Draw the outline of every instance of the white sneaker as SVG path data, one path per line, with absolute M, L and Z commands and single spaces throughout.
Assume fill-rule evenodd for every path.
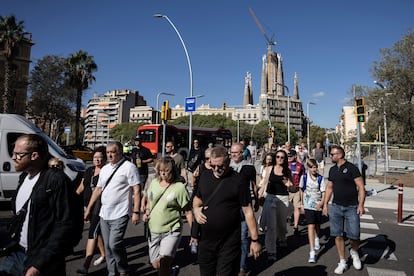
M 105 258 L 104 256 L 100 256 L 100 257 L 96 259 L 93 263 L 94 266 L 97 266 L 105 262 Z
M 339 262 L 337 267 L 334 271 L 335 274 L 343 274 L 347 269 L 347 264 L 343 262 Z
M 315 250 L 319 250 L 320 248 L 319 238 L 315 238 L 315 242 L 314 247 Z
M 358 252 L 351 249 L 350 252 L 351 258 L 352 256 L 353 266 L 356 270 L 360 270 L 362 266 L 361 263 Z
M 314 263 L 316 262 L 316 258 L 315 253 L 314 251 L 311 251 L 309 255 L 309 257 L 308 262 L 310 263 Z

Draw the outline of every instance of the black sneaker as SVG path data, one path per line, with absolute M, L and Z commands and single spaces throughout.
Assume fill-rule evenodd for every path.
M 177 265 L 176 265 L 172 267 L 172 271 L 171 276 L 177 276 L 179 272 L 180 267 Z

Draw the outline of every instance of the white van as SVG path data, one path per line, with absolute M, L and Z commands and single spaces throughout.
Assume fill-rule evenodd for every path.
M 11 158 L 15 142 L 18 137 L 23 134 L 28 134 L 32 133 L 41 135 L 47 142 L 49 146 L 49 151 L 52 156 L 61 159 L 65 165 L 65 172 L 73 182 L 80 180 L 86 167 L 84 162 L 80 159 L 67 154 L 51 139 L 29 120 L 22 116 L 14 114 L 0 114 L 0 201 L 9 201 L 15 192 L 18 184 L 18 178 L 21 172 L 16 172 L 13 161 Z

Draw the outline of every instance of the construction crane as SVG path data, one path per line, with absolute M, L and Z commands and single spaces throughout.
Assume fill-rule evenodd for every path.
M 276 43 L 273 39 L 274 35 L 274 33 L 271 38 L 268 37 L 265 31 L 260 22 L 256 16 L 253 10 L 249 6 L 249 11 L 254 20 L 262 34 L 263 34 L 267 42 L 268 50 L 271 49 L 272 46 L 276 45 Z

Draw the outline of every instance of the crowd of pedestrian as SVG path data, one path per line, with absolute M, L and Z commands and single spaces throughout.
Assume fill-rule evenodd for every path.
M 278 251 L 289 246 L 287 242 L 288 224 L 290 220 L 295 238 L 300 235 L 299 225 L 301 216 L 306 225 L 309 245 L 308 263 L 316 263 L 321 245 L 319 241 L 322 216 L 329 217 L 331 235 L 335 240 L 339 261 L 335 274 L 341 274 L 348 269 L 345 248 L 345 235 L 350 241 L 350 255 L 354 268 L 360 270 L 362 265 L 358 255 L 360 233 L 358 217 L 364 213 L 365 190 L 361 174 L 356 166 L 346 160 L 343 148 L 331 145 L 329 154 L 334 165 L 330 170 L 327 180 L 323 176 L 325 161 L 325 151 L 318 142 L 312 151 L 308 151 L 303 144 L 293 147 L 287 142 L 283 146 L 265 145 L 260 153 L 253 141 L 232 144 L 230 149 L 220 146 L 203 149 L 195 138 L 187 160 L 176 151 L 173 140 L 165 143 L 165 157 L 155 159 L 143 144 L 140 136 L 135 137 L 135 144 L 128 157 L 124 157 L 125 147 L 119 142 L 109 142 L 106 147 L 99 147 L 94 150 L 93 163 L 85 172 L 76 189 L 63 172 L 62 162 L 49 156 L 46 142 L 39 135 L 23 135 L 17 139 L 12 155 L 16 170 L 23 172 L 14 202 L 16 217 L 22 210 L 26 212 L 21 221 L 14 237 L 16 244 L 7 254 L 0 264 L 0 275 L 65 275 L 65 257 L 71 249 L 67 241 L 74 230 L 70 219 L 75 214 L 69 200 L 71 188 L 83 201 L 84 209 L 83 219 L 89 226 L 83 265 L 76 272 L 87 275 L 97 247 L 100 255 L 92 262 L 95 266 L 105 263 L 109 276 L 131 274 L 123 238 L 130 220 L 133 226 L 144 220 L 146 226 L 149 262 L 159 275 L 171 275 L 175 256 L 182 237 L 183 225 L 186 221 L 191 229 L 189 248 L 196 254 L 200 275 L 247 275 L 251 269 L 247 260 L 250 255 L 254 260 L 264 253 L 270 263 L 278 261 Z M 150 180 L 148 166 L 154 162 L 155 177 Z M 51 201 L 47 190 L 53 184 L 53 196 Z M 53 172 L 53 177 L 44 177 L 49 171 Z M 256 171 L 256 163 L 261 162 L 260 169 Z

